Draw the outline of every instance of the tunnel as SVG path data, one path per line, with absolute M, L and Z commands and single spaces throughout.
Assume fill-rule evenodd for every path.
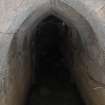
M 27 105 L 85 105 L 83 100 L 80 94 L 80 92 L 76 85 L 75 81 L 73 78 L 73 73 L 72 75 L 73 69 L 73 50 L 74 48 L 72 40 L 73 35 L 72 28 L 71 28 L 63 21 L 57 17 L 53 15 L 49 15 L 43 19 L 36 27 L 35 31 L 33 31 L 32 36 L 31 43 L 32 71 L 32 79 L 29 92 L 27 97 L 28 103 L 27 101 Z M 69 43 L 70 45 L 68 47 L 68 35 L 69 37 Z
M 22 100 L 23 105 L 60 105 L 58 104 L 65 105 L 85 105 L 85 102 L 83 97 L 83 93 L 81 93 L 82 87 L 79 87 L 79 84 L 81 84 L 80 80 L 78 79 L 78 75 L 83 75 L 79 69 L 80 66 L 85 64 L 82 61 L 81 57 L 85 55 L 85 57 L 87 53 L 84 48 L 80 34 L 76 28 L 72 23 L 68 23 L 58 16 L 54 14 L 48 14 L 45 16 L 37 22 L 37 24 L 33 22 L 31 27 L 28 25 L 30 28 L 25 31 L 25 33 L 21 31 L 25 30 L 24 29 L 24 27 L 20 29 L 20 34 L 14 36 L 13 41 L 12 41 L 9 54 L 10 59 L 9 61 L 11 71 L 11 75 L 14 75 L 9 79 L 15 84 L 13 88 L 13 89 L 17 88 L 18 92 L 16 96 L 17 98 L 19 94 L 23 94 L 25 95 L 18 100 Z M 27 84 L 27 87 L 26 85 L 22 84 Z M 21 84 L 21 87 L 17 87 L 20 86 Z M 13 71 L 16 70 L 15 72 Z M 21 81 L 23 82 L 18 82 Z
M 5 93 L 3 97 L 5 101 L 3 101 L 3 105 L 60 105 L 58 104 L 65 105 L 99 105 L 100 102 L 104 103 L 101 97 L 103 96 L 104 90 L 101 90 L 104 85 L 104 74 L 103 72 L 104 68 L 103 51 L 100 45 L 100 41 L 97 34 L 94 32 L 94 28 L 88 19 L 81 14 L 76 10 L 71 7 L 61 3 L 58 3 L 58 7 L 56 4 L 54 9 L 53 4 L 50 9 L 45 5 L 41 6 L 31 13 L 26 15 L 28 16 L 24 21 L 20 20 L 24 18 L 23 13 L 20 17 L 18 21 L 17 17 L 16 23 L 22 23 L 15 32 L 14 34 L 8 33 L 10 35 L 3 36 L 6 41 L 6 47 L 4 47 L 3 51 L 6 50 L 6 56 L 1 56 L 3 57 L 2 61 L 6 61 L 7 62 L 2 64 L 6 71 L 8 79 L 4 86 L 3 91 Z M 13 24 L 11 29 L 15 29 L 17 25 Z M 99 99 L 99 102 L 95 102 Z M 6 81 L 5 77 L 3 80 Z M 8 38 L 8 40 L 5 39 Z

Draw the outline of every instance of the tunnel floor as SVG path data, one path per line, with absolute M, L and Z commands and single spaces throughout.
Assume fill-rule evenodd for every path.
M 32 91 L 33 91 L 33 93 L 30 100 L 30 104 L 28 105 L 85 105 L 79 95 L 79 93 L 76 89 L 75 85 L 71 82 L 70 84 L 70 82 L 68 83 L 63 84 L 59 83 L 50 83 L 52 84 L 48 83 L 46 86 L 45 84 L 40 86 L 36 86 Z
M 66 42 L 68 29 L 64 22 L 56 17 L 51 15 L 46 18 L 37 26 L 37 30 L 35 34 L 32 41 L 32 52 L 33 66 L 33 70 L 32 85 L 30 91 L 28 105 L 85 105 L 82 99 L 71 75 L 72 65 L 72 52 L 70 53 L 71 59 L 71 60 L 69 63 L 69 68 L 68 70 L 66 59 L 66 53 L 65 55 L 66 49 Z M 71 65 L 71 69 L 70 67 Z

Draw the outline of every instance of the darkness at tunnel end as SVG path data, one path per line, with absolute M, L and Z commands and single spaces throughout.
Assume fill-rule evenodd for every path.
M 38 103 L 42 104 L 44 98 L 45 105 L 53 105 L 50 103 L 55 102 L 54 105 L 56 105 L 56 102 L 62 105 L 66 104 L 68 105 L 68 103 L 71 105 L 84 105 L 84 103 L 76 86 L 72 77 L 71 70 L 72 70 L 73 58 L 73 53 L 71 48 L 70 55 L 70 61 L 69 64 L 67 60 L 66 57 L 66 52 L 64 52 L 69 50 L 66 48 L 67 42 L 66 44 L 68 32 L 70 30 L 68 26 L 60 19 L 57 17 L 53 15 L 49 15 L 44 19 L 37 25 L 36 30 L 33 34 L 31 50 L 32 50 L 32 84 L 30 89 L 28 105 L 35 105 L 33 104 L 39 105 Z M 57 97 L 61 98 L 60 99 L 60 101 L 57 101 L 54 97 Z M 69 98 L 64 100 L 65 95 L 67 98 Z M 59 93 L 62 94 L 62 96 L 60 96 L 59 95 Z M 46 98 L 45 99 L 47 93 L 48 97 Z M 57 93 L 58 95 L 58 96 L 56 96 Z M 50 99 L 47 98 L 50 97 Z M 47 101 L 50 100 L 50 102 Z M 63 100 L 63 104 L 62 103 Z

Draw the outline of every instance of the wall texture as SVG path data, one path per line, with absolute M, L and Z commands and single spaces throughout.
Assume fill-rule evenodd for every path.
M 35 27 L 41 19 L 51 13 L 63 19 L 69 26 L 71 22 L 78 31 L 80 35 L 80 40 L 82 44 L 83 48 L 79 54 L 80 55 L 76 54 L 75 67 L 76 67 L 74 72 L 73 70 L 74 75 L 76 76 L 78 85 L 80 88 L 82 94 L 87 103 L 87 105 L 105 105 L 105 70 L 104 71 L 105 65 L 105 31 L 104 27 L 105 21 L 105 1 L 103 0 L 49 0 L 0 0 L 0 14 L 1 12 L 0 19 L 0 105 L 19 105 L 23 104 L 27 90 L 25 87 L 27 87 L 30 79 L 31 73 L 29 75 L 28 71 L 30 71 L 31 67 L 30 54 L 29 50 L 31 35 L 33 27 Z

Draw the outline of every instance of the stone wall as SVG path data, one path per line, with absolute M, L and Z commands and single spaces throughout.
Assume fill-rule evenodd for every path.
M 77 79 L 78 87 L 79 85 L 82 95 L 83 93 L 84 98 L 89 105 L 104 105 L 105 103 L 105 99 L 104 101 L 105 95 L 104 96 L 105 90 L 104 86 L 105 82 L 105 75 L 104 66 L 105 62 L 104 58 L 105 54 L 104 52 L 105 48 L 105 30 L 104 32 L 105 17 L 104 13 L 105 9 L 105 1 L 103 0 L 68 0 L 12 0 L 0 0 L 0 14 L 1 12 L 0 19 L 0 104 L 3 105 L 20 105 L 24 102 L 31 76 L 31 71 L 30 73 L 31 68 L 30 49 L 30 42 L 33 29 L 43 18 L 52 13 L 62 19 L 63 19 L 69 26 L 71 22 L 78 31 L 80 36 L 79 43 L 80 41 L 82 46 L 76 48 L 80 50 L 80 51 L 75 54 L 76 59 L 73 73 Z

